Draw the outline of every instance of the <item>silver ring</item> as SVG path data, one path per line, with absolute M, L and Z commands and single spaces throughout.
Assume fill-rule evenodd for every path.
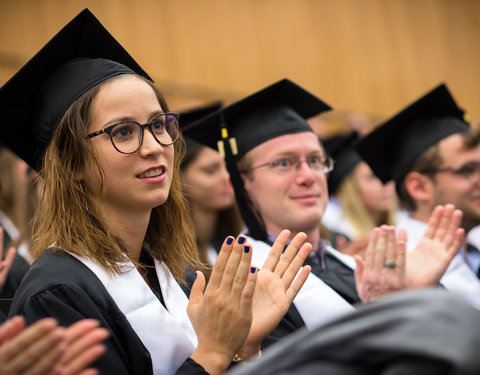
M 397 266 L 396 265 L 394 262 L 385 262 L 384 264 L 384 268 L 385 267 L 393 269 Z

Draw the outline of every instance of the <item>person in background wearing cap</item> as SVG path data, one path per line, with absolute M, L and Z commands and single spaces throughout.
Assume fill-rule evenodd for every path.
M 467 234 L 474 227 L 480 224 L 480 134 L 477 130 L 471 129 L 464 119 L 464 111 L 459 108 L 445 84 L 441 84 L 429 92 L 378 127 L 357 144 L 357 150 L 379 178 L 384 182 L 394 180 L 401 204 L 410 212 L 396 225 L 407 230 L 408 238 L 407 249 L 411 251 L 420 241 L 427 228 L 427 220 L 436 206 L 452 204 L 463 212 L 461 226 Z M 440 282 L 447 289 L 464 297 L 476 308 L 480 310 L 480 282 L 477 277 L 479 273 L 480 254 L 476 248 L 465 255 L 459 254 L 452 261 Z M 466 243 L 464 248 L 471 248 Z M 418 274 L 423 272 L 420 268 Z M 468 264 L 474 269 L 469 269 Z
M 358 271 L 354 276 L 355 262 L 352 257 L 331 250 L 320 237 L 319 227 L 328 198 L 327 176 L 333 167 L 333 162 L 326 154 L 317 136 L 305 120 L 329 109 L 328 105 L 288 79 L 284 79 L 199 120 L 183 130 L 184 134 L 215 149 L 219 149 L 224 155 L 239 207 L 247 227 L 249 241 L 255 248 L 252 262 L 261 269 L 274 240 L 285 227 L 294 234 L 304 232 L 314 248 L 307 262 L 312 268 L 312 273 L 295 299 L 293 306 L 266 343 L 271 343 L 303 326 L 312 329 L 334 318 L 354 311 L 352 304 L 377 298 L 387 293 L 406 288 L 403 250 L 404 235 L 401 231 L 396 244 L 394 230 L 390 227 L 383 227 L 374 231 L 367 251 L 366 262 L 356 258 L 359 264 Z M 437 245 L 448 254 L 458 251 L 459 241 L 457 230 L 459 212 L 449 212 L 441 222 L 437 215 L 431 224 L 431 231 L 436 234 L 438 228 L 445 232 L 435 239 Z M 435 283 L 443 270 L 439 265 L 428 282 Z M 389 244 L 386 252 L 384 244 Z
M 238 235 L 244 227 L 236 205 L 234 194 L 224 160 L 218 152 L 188 137 L 184 137 L 186 146 L 186 152 L 181 164 L 182 185 L 185 195 L 188 200 L 196 233 L 196 240 L 200 259 L 207 265 L 207 269 L 202 269 L 207 279 L 216 260 L 224 238 L 228 235 Z M 220 102 L 211 105 L 195 108 L 181 113 L 179 121 L 180 129 L 214 111 L 221 107 Z
M 327 180 L 328 185 L 329 199 L 325 212 L 322 218 L 322 224 L 332 232 L 331 242 L 335 249 L 352 256 L 356 254 L 364 256 L 369 235 L 373 228 L 383 225 L 395 226 L 396 220 L 397 204 L 393 181 L 384 185 L 375 175 L 369 166 L 361 158 L 354 148 L 354 144 L 359 138 L 358 133 L 352 132 L 344 135 L 336 135 L 321 140 L 328 155 L 334 159 L 335 165 Z
M 35 217 L 33 251 L 37 258 L 26 275 L 14 298 L 10 314 L 23 315 L 29 324 L 51 315 L 65 327 L 85 318 L 94 318 L 110 331 L 106 353 L 94 364 L 101 374 L 140 374 L 205 373 L 218 374 L 226 370 L 233 358 L 239 360 L 258 355 L 261 342 L 282 318 L 308 275 L 309 269 L 299 270 L 311 248 L 299 234 L 281 254 L 289 234 L 286 230 L 273 247 L 261 277 L 251 263 L 251 247 L 244 236 L 225 240 L 206 289 L 204 275 L 199 271 L 188 301 L 178 283 L 184 281 L 186 266 L 194 268 L 199 265 L 192 226 L 182 195 L 179 169 L 182 149 L 176 113 L 170 113 L 163 97 L 145 72 L 86 8 L 70 22 L 0 89 L 0 121 L 3 125 L 2 140 L 43 177 L 44 189 Z

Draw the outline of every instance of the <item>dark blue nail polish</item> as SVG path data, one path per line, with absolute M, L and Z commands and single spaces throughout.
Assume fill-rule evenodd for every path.
M 196 280 L 197 276 L 197 272 L 195 272 L 194 276 L 194 280 Z
M 246 240 L 247 239 L 243 236 L 241 236 L 240 238 L 239 236 L 238 242 L 239 244 L 243 244 Z
M 246 245 L 245 247 L 244 245 L 244 251 L 245 253 L 249 253 L 250 249 L 250 246 Z
M 232 237 L 228 237 L 226 242 L 228 245 L 232 244 L 233 240 L 233 238 Z
M 250 269 L 251 273 L 255 273 L 256 271 L 256 267 L 251 267 L 251 271 Z

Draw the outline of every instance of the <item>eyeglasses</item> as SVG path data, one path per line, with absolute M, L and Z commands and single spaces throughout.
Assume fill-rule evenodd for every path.
M 420 173 L 428 174 L 442 172 L 451 172 L 455 174 L 462 175 L 467 179 L 473 184 L 480 183 L 480 162 L 470 162 L 460 166 L 456 166 L 440 168 L 426 170 Z
M 92 138 L 106 132 L 109 136 L 112 144 L 117 151 L 124 154 L 130 154 L 136 152 L 141 146 L 143 142 L 144 131 L 147 126 L 157 142 L 164 146 L 172 145 L 178 139 L 179 133 L 178 119 L 179 113 L 163 113 L 153 117 L 148 123 L 143 124 L 133 121 L 123 121 L 109 126 L 99 131 L 88 134 L 86 138 Z
M 334 162 L 332 158 L 313 155 L 306 158 L 290 157 L 283 157 L 274 161 L 255 166 L 245 170 L 239 171 L 242 173 L 246 173 L 253 170 L 264 167 L 270 167 L 271 170 L 278 174 L 289 174 L 294 170 L 298 170 L 303 162 L 306 162 L 309 167 L 313 172 L 326 174 L 332 171 L 334 166 Z

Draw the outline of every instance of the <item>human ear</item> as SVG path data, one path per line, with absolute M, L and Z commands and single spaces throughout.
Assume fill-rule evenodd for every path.
M 433 182 L 429 176 L 416 172 L 409 172 L 405 178 L 404 183 L 407 191 L 414 201 L 423 202 L 427 202 L 432 200 L 434 195 L 434 187 Z

